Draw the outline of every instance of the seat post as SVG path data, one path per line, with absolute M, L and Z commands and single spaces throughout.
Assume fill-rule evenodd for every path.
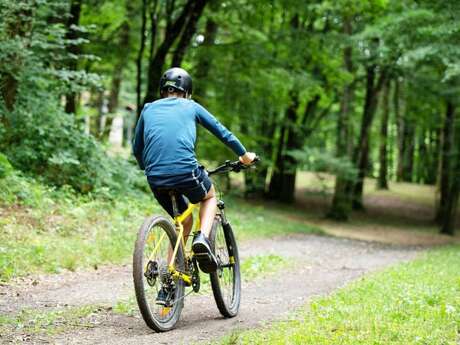
M 179 211 L 178 210 L 177 204 L 176 195 L 174 191 L 170 191 L 171 201 L 172 201 L 173 213 L 173 217 L 176 217 L 180 215 Z

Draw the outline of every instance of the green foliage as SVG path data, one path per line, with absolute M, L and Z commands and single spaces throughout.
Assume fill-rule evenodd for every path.
M 7 175 L 0 179 L 0 205 L 10 206 L 15 205 L 21 205 L 35 207 L 47 202 L 45 197 L 46 193 L 51 193 L 51 189 L 37 183 L 32 178 L 23 176 L 19 171 L 11 170 Z
M 58 95 L 70 90 L 76 91 L 91 86 L 97 86 L 100 79 L 97 75 L 91 74 L 84 71 L 69 71 L 66 64 L 67 60 L 74 60 L 80 58 L 66 51 L 69 45 L 81 45 L 87 42 L 83 37 L 73 40 L 66 37 L 67 33 L 61 17 L 68 9 L 68 1 L 52 1 L 46 0 L 40 1 L 40 6 L 36 6 L 33 1 L 21 1 L 13 2 L 5 0 L 0 0 L 0 16 L 5 19 L 0 22 L 0 36 L 2 43 L 0 47 L 0 71 L 2 75 L 11 74 L 20 80 L 28 79 L 34 86 L 21 90 L 23 92 L 30 92 L 29 97 L 34 95 L 37 88 L 41 89 L 47 85 L 52 84 L 53 90 L 47 90 L 50 94 L 54 91 Z M 81 33 L 87 30 L 83 27 L 76 27 Z M 90 60 L 96 57 L 86 54 L 85 58 Z
M 8 159 L 4 154 L 0 153 L 0 179 L 7 177 L 11 172 L 13 169 Z
M 342 177 L 352 182 L 357 177 L 357 171 L 355 167 L 348 157 L 337 157 L 329 152 L 319 149 L 306 147 L 302 150 L 297 150 L 289 152 L 289 154 L 296 158 L 299 163 L 300 168 L 308 171 L 321 172 L 326 172 L 334 175 L 341 174 Z
M 18 107 L 7 117 L 12 125 L 5 142 L 0 143 L 0 147 L 15 167 L 31 175 L 39 176 L 40 179 L 51 185 L 58 186 L 68 185 L 80 192 L 86 193 L 107 188 L 113 191 L 127 190 L 136 185 L 140 174 L 135 166 L 123 159 L 114 159 L 107 156 L 99 143 L 93 138 L 81 132 L 76 124 L 73 116 L 62 111 L 54 101 L 45 98 L 40 101 L 26 101 L 19 103 L 23 107 Z
M 99 77 L 82 71 L 68 71 L 62 61 L 69 59 L 76 59 L 78 56 L 70 56 L 66 49 L 69 44 L 78 45 L 85 43 L 86 39 L 69 40 L 65 37 L 66 32 L 60 22 L 49 25 L 48 21 L 61 13 L 66 7 L 65 3 L 52 3 L 45 0 L 39 9 L 26 2 L 10 3 L 7 7 L 4 1 L 0 5 L 0 15 L 8 20 L 0 23 L 0 35 L 2 42 L 0 49 L 0 76 L 15 79 L 16 95 L 13 109 L 7 109 L 6 101 L 0 99 L 0 111 L 2 115 L 0 123 L 0 149 L 8 158 L 14 167 L 35 176 L 52 185 L 58 186 L 71 185 L 75 190 L 85 193 L 106 188 L 119 190 L 131 187 L 136 174 L 134 168 L 127 163 L 107 157 L 102 148 L 95 140 L 82 132 L 72 115 L 64 113 L 57 95 L 71 91 L 80 91 L 85 87 L 98 85 Z M 84 33 L 83 27 L 77 29 Z M 22 20 L 15 24 L 18 17 Z
M 424 255 L 419 259 L 373 275 L 351 284 L 333 295 L 314 300 L 306 311 L 298 311 L 295 319 L 273 325 L 268 329 L 245 332 L 233 337 L 233 342 L 224 340 L 219 344 L 338 344 L 457 344 L 460 324 L 460 267 L 458 263 L 460 259 L 460 246 L 455 246 L 432 251 Z

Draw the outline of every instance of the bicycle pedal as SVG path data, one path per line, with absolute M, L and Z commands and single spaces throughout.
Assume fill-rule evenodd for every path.
M 205 258 L 209 260 L 213 259 L 212 258 L 211 255 L 210 255 L 207 253 L 196 253 L 193 255 L 197 258 L 198 262 L 200 259 Z
M 206 253 L 197 253 L 199 254 L 195 254 L 197 260 L 201 271 L 205 273 L 210 273 L 215 271 L 217 267 L 217 263 L 210 254 Z

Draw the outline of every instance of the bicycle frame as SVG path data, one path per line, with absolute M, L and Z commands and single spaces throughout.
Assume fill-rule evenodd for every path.
M 181 279 L 188 286 L 192 285 L 192 277 L 185 273 L 177 270 L 174 264 L 181 242 L 184 249 L 184 253 L 186 256 L 185 249 L 186 242 L 184 238 L 184 230 L 183 223 L 192 213 L 200 204 L 189 204 L 188 208 L 181 214 L 174 217 L 174 221 L 176 229 L 178 235 L 170 261 L 168 265 L 168 269 L 173 279 Z M 164 232 L 162 236 L 153 250 L 149 257 L 149 261 L 153 259 L 161 243 L 166 235 Z M 200 230 L 200 221 L 199 216 L 195 222 L 195 227 L 192 234 L 197 234 Z M 185 257 L 184 260 L 185 260 L 189 257 Z
M 200 204 L 189 204 L 188 208 L 181 214 L 174 217 L 174 221 L 176 229 L 178 233 L 178 237 L 175 245 L 173 253 L 168 266 L 168 269 L 173 279 L 182 279 L 187 286 L 192 285 L 192 277 L 189 275 L 179 271 L 177 271 L 174 264 L 180 244 L 182 243 L 182 248 L 184 248 L 184 254 L 186 254 L 185 251 L 186 242 L 184 236 L 184 230 L 183 223 L 192 213 Z M 199 216 L 195 222 L 195 227 L 193 231 L 194 235 L 200 232 L 200 221 Z M 189 257 L 185 257 L 184 260 L 185 260 Z

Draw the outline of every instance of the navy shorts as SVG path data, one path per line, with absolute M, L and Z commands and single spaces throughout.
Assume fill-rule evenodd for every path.
M 183 213 L 188 208 L 188 202 L 195 204 L 201 202 L 207 194 L 211 188 L 212 182 L 204 168 L 200 166 L 189 173 L 175 176 L 163 176 L 161 177 L 147 176 L 148 183 L 156 199 L 160 204 L 168 213 L 173 218 L 173 209 L 171 197 L 167 188 L 171 188 L 177 190 L 179 194 L 176 197 L 177 205 L 179 213 Z

